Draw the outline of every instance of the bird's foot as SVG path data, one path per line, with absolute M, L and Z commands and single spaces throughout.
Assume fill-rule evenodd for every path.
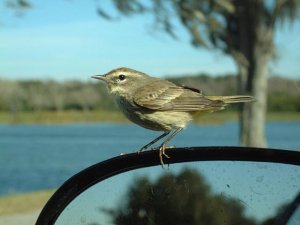
M 163 160 L 163 156 L 167 158 L 171 158 L 165 153 L 165 149 L 167 148 L 163 143 L 159 148 L 159 154 L 160 162 L 163 168 L 165 164 L 164 164 Z

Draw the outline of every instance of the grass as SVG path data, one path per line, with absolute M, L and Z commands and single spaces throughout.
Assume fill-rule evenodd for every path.
M 43 207 L 54 192 L 53 190 L 47 190 L 45 191 L 41 191 L 23 194 L 18 194 L 5 196 L 1 196 L 0 199 L 0 216 L 5 215 L 9 215 L 13 214 L 31 212 L 35 210 L 41 209 Z
M 20 112 L 13 115 L 9 113 L 5 112 L 0 112 L 0 123 L 19 124 L 19 123 L 28 124 L 37 124 L 44 123 L 42 124 L 62 123 L 87 122 L 85 123 L 92 122 L 106 122 L 104 121 L 124 122 L 126 121 L 125 117 L 119 112 L 115 111 L 99 111 L 101 110 L 93 111 L 86 111 L 88 112 L 80 111 L 75 111 L 50 111 L 28 112 Z
M 300 119 L 300 113 L 298 112 L 271 112 L 267 114 L 267 119 L 271 121 L 299 121 Z
M 129 121 L 118 111 L 103 111 L 97 110 L 95 111 L 89 111 L 85 112 L 81 111 L 64 111 L 52 112 L 48 111 L 32 112 L 21 112 L 13 115 L 7 112 L 0 112 L 0 123 L 13 124 L 42 124 L 65 123 L 82 123 L 105 122 L 112 122 L 123 123 Z M 216 124 L 221 123 L 227 121 L 238 120 L 238 113 L 233 111 L 219 111 L 221 112 L 210 113 L 202 116 L 198 116 L 195 118 L 195 122 L 201 124 Z M 300 113 L 294 112 L 272 112 L 267 114 L 267 120 L 286 121 L 300 121 Z

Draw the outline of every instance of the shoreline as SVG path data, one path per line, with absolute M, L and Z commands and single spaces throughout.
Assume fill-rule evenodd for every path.
M 54 192 L 54 190 L 41 190 L 32 192 L 24 193 L 18 193 L 0 196 L 0 225 L 20 225 L 18 224 L 27 225 L 31 225 L 35 223 L 42 209 Z
M 126 123 L 130 123 L 121 112 L 117 111 L 104 111 L 96 110 L 94 111 L 63 111 L 51 112 L 47 111 L 33 112 L 21 112 L 13 115 L 7 112 L 0 112 L 0 124 L 61 124 L 84 123 L 99 123 L 103 122 Z M 234 111 L 220 111 L 222 112 L 217 112 L 206 114 L 202 116 L 196 116 L 193 123 L 200 124 L 217 124 L 222 123 L 228 121 L 234 121 L 238 120 L 238 112 Z M 266 114 L 267 121 L 300 121 L 300 112 L 270 112 Z
M 13 215 L 30 213 L 34 211 L 41 210 L 51 196 L 53 195 L 54 191 L 53 189 L 47 190 L 40 190 L 29 192 L 21 193 L 17 193 L 5 195 L 0 196 L 0 217 Z

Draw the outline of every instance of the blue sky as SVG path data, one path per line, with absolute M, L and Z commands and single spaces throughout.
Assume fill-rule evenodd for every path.
M 38 0 L 31 0 L 34 8 L 24 13 L 21 17 L 15 15 L 16 13 L 3 7 L 3 0 L 0 7 L 0 78 L 19 79 L 50 79 L 61 80 L 70 79 L 89 80 L 91 75 L 104 73 L 116 67 L 125 66 L 140 70 L 154 76 L 179 75 L 186 73 L 192 73 L 205 72 L 214 75 L 219 75 L 236 72 L 235 64 L 230 57 L 226 56 L 219 51 L 209 51 L 201 48 L 195 49 L 190 45 L 188 33 L 178 25 L 179 40 L 175 40 L 153 27 L 153 18 L 149 16 L 143 16 L 125 17 L 113 22 L 101 18 L 96 14 L 97 1 L 61 0 L 44 1 Z M 286 26 L 275 33 L 275 41 L 277 48 L 278 58 L 269 65 L 271 73 L 283 75 L 294 78 L 300 78 L 299 64 L 300 56 L 300 21 L 291 26 Z

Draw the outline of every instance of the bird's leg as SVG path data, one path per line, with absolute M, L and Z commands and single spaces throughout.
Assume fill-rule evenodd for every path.
M 153 140 L 141 148 L 138 152 L 141 152 L 147 149 L 147 148 L 155 143 L 170 133 L 170 131 L 165 131 L 164 133 Z
M 183 128 L 179 128 L 175 130 L 172 135 L 169 136 L 161 145 L 159 149 L 160 153 L 159 151 L 159 156 L 162 167 L 164 165 L 162 156 L 164 156 L 168 158 L 171 158 L 165 153 L 166 145 L 166 144 L 180 132 Z

